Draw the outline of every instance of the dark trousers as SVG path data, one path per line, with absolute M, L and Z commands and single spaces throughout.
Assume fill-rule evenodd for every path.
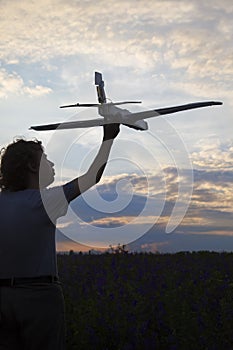
M 61 285 L 58 283 L 37 283 L 33 284 L 18 285 L 13 287 L 0 287 L 0 350 L 65 350 L 65 327 L 64 300 Z

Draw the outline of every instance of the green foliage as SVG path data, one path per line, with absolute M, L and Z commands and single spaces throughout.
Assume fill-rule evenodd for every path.
M 74 254 L 58 256 L 59 269 L 65 297 L 67 322 L 67 349 L 104 350 L 135 350 L 154 349 L 165 350 L 174 349 L 207 350 L 232 349 L 233 339 L 232 327 L 233 323 L 233 253 L 215 253 L 205 252 L 187 253 L 175 254 L 124 254 L 120 253 L 97 255 L 82 255 Z

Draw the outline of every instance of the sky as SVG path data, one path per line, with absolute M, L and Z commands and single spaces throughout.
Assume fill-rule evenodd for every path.
M 61 131 L 37 132 L 29 129 L 31 125 L 93 118 L 97 117 L 97 109 L 58 109 L 63 104 L 97 102 L 94 81 L 94 71 L 102 72 L 107 96 L 111 101 L 140 100 L 143 104 L 123 106 L 130 111 L 139 111 L 200 101 L 222 101 L 223 105 L 174 114 L 148 120 L 149 127 L 148 131 L 136 131 L 122 126 L 120 135 L 114 144 L 104 176 L 99 184 L 72 202 L 67 215 L 58 220 L 57 251 L 98 249 L 124 243 L 132 251 L 169 252 L 203 250 L 233 251 L 233 191 L 232 187 L 233 163 L 232 111 L 233 103 L 233 4 L 231 0 L 193 0 L 153 1 L 133 0 L 116 1 L 70 0 L 20 0 L 0 0 L 0 146 L 4 147 L 18 137 L 42 140 L 48 156 L 55 163 L 56 176 L 54 185 L 59 185 L 85 173 L 97 153 L 102 137 L 102 127 Z

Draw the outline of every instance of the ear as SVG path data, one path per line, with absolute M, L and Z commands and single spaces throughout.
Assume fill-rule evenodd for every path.
M 34 173 L 38 173 L 38 164 L 30 162 L 28 164 L 28 168 L 30 172 Z

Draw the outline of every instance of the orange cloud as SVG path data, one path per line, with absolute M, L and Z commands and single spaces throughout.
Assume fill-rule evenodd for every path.
M 160 247 L 168 245 L 170 243 L 167 241 L 165 242 L 160 242 L 146 243 L 141 245 L 140 247 L 142 251 L 148 251 L 154 253 L 158 252 Z
M 106 217 L 90 221 L 91 222 L 83 222 L 79 224 L 82 225 L 87 225 L 106 226 L 113 226 L 117 225 L 118 226 L 122 226 L 130 224 L 135 224 L 139 225 L 148 224 L 154 224 L 156 223 L 158 219 L 165 221 L 166 219 L 158 217 L 159 216 L 125 216 L 117 217 L 111 216 L 113 217 Z

